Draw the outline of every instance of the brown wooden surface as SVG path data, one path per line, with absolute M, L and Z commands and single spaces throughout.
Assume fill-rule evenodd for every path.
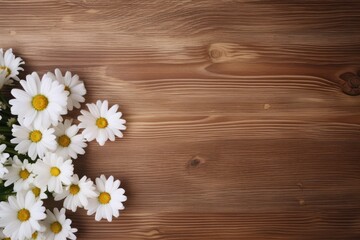
M 91 143 L 86 156 L 77 161 L 76 172 L 94 177 L 102 173 L 120 178 L 128 196 L 123 216 L 111 223 L 97 222 L 83 211 L 71 215 L 75 226 L 79 228 L 78 239 L 341 239 L 360 239 L 360 95 L 358 71 L 360 67 L 360 1 L 234 1 L 230 0 L 196 1 L 163 0 L 147 1 L 74 1 L 17 1 L 0 1 L 0 47 L 11 48 L 27 62 L 26 72 L 37 71 L 43 73 L 56 67 L 76 73 L 85 81 L 88 91 L 87 102 L 107 98 L 112 104 L 119 103 L 128 123 L 125 138 L 101 147 Z

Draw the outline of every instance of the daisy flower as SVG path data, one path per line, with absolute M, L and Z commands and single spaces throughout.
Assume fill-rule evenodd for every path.
M 53 212 L 47 209 L 46 211 L 47 215 L 47 216 L 44 222 L 46 229 L 47 229 L 46 234 L 46 239 L 51 240 L 61 240 L 72 239 L 76 239 L 76 236 L 73 234 L 78 231 L 77 230 L 76 228 L 71 228 L 71 224 L 72 222 L 71 220 L 66 218 L 65 213 L 66 210 L 63 207 L 60 211 L 56 208 L 55 207 Z
M 10 156 L 9 154 L 4 152 L 5 148 L 6 150 L 6 146 L 5 144 L 1 144 L 0 147 L 0 178 L 1 180 L 4 176 L 4 175 L 8 173 L 8 170 L 4 165 L 9 157 Z
M 74 159 L 77 159 L 77 155 L 81 153 L 81 155 L 85 153 L 84 149 L 87 145 L 84 139 L 82 134 L 78 134 L 79 129 L 77 125 L 71 125 L 73 121 L 66 119 L 63 123 L 59 123 L 55 128 L 55 134 L 57 141 L 58 145 L 56 151 L 55 151 L 58 155 L 64 157 L 62 158 L 66 159 L 70 157 Z
M 88 199 L 97 197 L 98 194 L 95 191 L 95 187 L 92 181 L 85 176 L 84 176 L 79 180 L 78 174 L 74 174 L 72 179 L 72 183 L 68 186 L 65 187 L 65 191 L 59 194 L 54 194 L 54 198 L 56 202 L 65 198 L 64 202 L 64 206 L 65 208 L 73 211 L 74 213 L 77 209 L 77 207 L 86 207 L 88 204 Z
M 111 222 L 112 220 L 112 216 L 116 217 L 120 216 L 119 211 L 124 209 L 122 202 L 126 201 L 127 197 L 124 195 L 125 191 L 121 188 L 119 188 L 120 184 L 119 180 L 114 181 L 114 177 L 110 176 L 107 180 L 104 175 L 101 175 L 100 178 L 96 178 L 96 187 L 99 195 L 95 198 L 89 199 L 89 203 L 86 209 L 88 210 L 87 214 L 91 215 L 95 213 L 95 220 L 99 221 L 104 218 Z
M 11 48 L 7 50 L 4 55 L 3 49 L 0 48 L 0 71 L 5 73 L 1 74 L 0 75 L 0 87 L 1 89 L 4 84 L 11 84 L 11 79 L 13 79 L 18 81 L 20 80 L 17 76 L 19 73 L 19 71 L 23 71 L 23 68 L 19 66 L 25 63 L 24 62 L 20 57 L 15 57 L 15 56 L 12 52 Z
M 79 76 L 75 74 L 73 77 L 71 72 L 67 71 L 63 77 L 62 73 L 59 69 L 55 69 L 55 74 L 48 72 L 48 76 L 57 81 L 65 86 L 65 90 L 69 92 L 68 100 L 67 105 L 68 110 L 72 111 L 74 107 L 76 108 L 80 108 L 80 103 L 83 103 L 85 100 L 84 95 L 86 94 L 86 90 L 83 81 L 79 81 Z
M 16 196 L 11 196 L 8 198 L 8 202 L 0 202 L 0 227 L 4 227 L 3 233 L 7 236 L 11 236 L 11 239 L 16 239 L 23 240 L 27 238 L 31 238 L 33 233 L 36 231 L 40 231 L 41 227 L 38 221 L 45 219 L 45 207 L 43 207 L 43 202 L 40 200 L 35 200 L 34 196 L 31 192 L 27 192 L 25 196 L 22 192 L 18 192 Z
M 37 123 L 44 127 L 49 127 L 52 123 L 55 127 L 62 115 L 67 113 L 67 98 L 68 92 L 64 90 L 64 85 L 60 84 L 56 81 L 53 81 L 49 76 L 45 74 L 40 81 L 39 75 L 35 71 L 31 75 L 27 75 L 26 80 L 21 80 L 20 83 L 24 90 L 18 89 L 12 89 L 11 94 L 15 97 L 8 102 L 12 105 L 11 110 L 12 114 L 18 115 L 18 120 L 26 126 L 30 126 L 33 123 Z
M 32 160 L 35 160 L 37 156 L 41 158 L 46 152 L 50 151 L 54 151 L 56 148 L 56 142 L 53 128 L 45 128 L 41 126 L 37 127 L 32 126 L 28 127 L 25 126 L 13 125 L 12 130 L 12 135 L 15 137 L 9 141 L 12 143 L 17 144 L 15 150 L 22 154 L 28 154 Z
M 4 229 L 2 228 L 0 228 L 0 239 L 3 240 L 11 240 L 8 235 L 7 237 L 3 232 Z
M 34 175 L 32 171 L 33 169 L 33 165 L 29 163 L 27 159 L 23 160 L 23 162 L 15 155 L 12 159 L 11 161 L 10 159 L 11 166 L 8 167 L 8 173 L 3 176 L 4 180 L 6 180 L 4 184 L 5 187 L 9 186 L 14 183 L 14 191 L 28 190 L 30 185 L 34 180 Z
M 122 113 L 117 111 L 119 106 L 117 104 L 108 109 L 108 100 L 102 101 L 98 100 L 95 104 L 87 104 L 89 111 L 81 110 L 81 115 L 77 118 L 80 122 L 79 127 L 84 129 L 83 133 L 84 137 L 87 141 L 91 141 L 95 139 L 102 147 L 109 138 L 111 141 L 115 141 L 115 136 L 122 137 L 123 135 L 120 130 L 125 130 L 126 128 L 124 124 L 127 122 L 123 119 L 121 119 Z
M 30 239 L 31 240 L 46 240 L 46 236 L 44 232 L 40 231 L 35 231 L 32 235 Z
M 29 188 L 29 189 L 34 195 L 36 199 L 47 199 L 48 197 L 46 193 L 47 188 L 46 185 L 41 187 L 37 186 L 33 183 L 32 183 Z
M 71 159 L 64 161 L 63 158 L 53 153 L 47 153 L 44 158 L 38 160 L 34 165 L 33 172 L 37 175 L 35 179 L 35 184 L 41 188 L 47 185 L 47 189 L 51 192 L 61 193 L 63 190 L 62 184 L 67 185 L 71 185 L 71 176 L 72 178 L 74 168 Z

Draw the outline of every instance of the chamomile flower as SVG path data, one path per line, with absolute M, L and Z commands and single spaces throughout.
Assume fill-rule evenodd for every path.
M 71 125 L 73 121 L 66 119 L 63 123 L 59 123 L 55 128 L 55 133 L 58 145 L 56 151 L 55 151 L 58 155 L 64 157 L 62 158 L 66 159 L 70 157 L 74 159 L 77 159 L 77 155 L 81 153 L 81 155 L 85 153 L 84 149 L 87 145 L 82 134 L 78 134 L 79 129 L 77 125 Z
M 3 232 L 4 229 L 2 228 L 0 228 L 0 239 L 3 240 L 11 240 L 8 235 L 7 237 Z
M 126 129 L 125 125 L 123 125 L 127 122 L 123 119 L 121 119 L 122 113 L 117 111 L 119 106 L 117 104 L 108 109 L 108 100 L 102 101 L 98 100 L 95 104 L 87 104 L 89 111 L 81 110 L 82 115 L 77 118 L 80 122 L 79 127 L 84 129 L 83 134 L 86 140 L 91 141 L 95 139 L 102 147 L 108 139 L 114 142 L 115 136 L 120 137 L 124 136 L 121 131 Z
M 4 72 L 4 74 L 0 74 L 0 87 L 1 89 L 4 84 L 11 84 L 11 79 L 13 79 L 18 81 L 20 80 L 17 75 L 19 74 L 19 71 L 23 71 L 23 68 L 19 66 L 25 63 L 24 62 L 20 57 L 16 57 L 13 53 L 11 48 L 4 53 L 2 48 L 1 50 L 0 48 L 0 72 Z
M 38 160 L 34 165 L 33 172 L 37 175 L 35 179 L 35 184 L 41 188 L 47 185 L 47 189 L 51 192 L 60 193 L 63 191 L 63 185 L 71 185 L 71 176 L 72 178 L 74 168 L 71 159 L 65 160 L 61 157 L 53 153 L 47 152 L 44 158 Z
M 11 164 L 12 165 L 8 167 L 8 173 L 3 176 L 4 180 L 6 180 L 4 184 L 5 187 L 9 186 L 14 183 L 14 191 L 19 192 L 17 191 L 28 190 L 31 183 L 33 183 L 34 179 L 33 169 L 33 165 L 29 163 L 27 159 L 23 160 L 23 162 L 15 155 L 10 162 Z
M 24 90 L 18 89 L 12 89 L 11 93 L 15 98 L 9 101 L 10 105 L 12 105 L 11 110 L 12 114 L 17 115 L 20 123 L 29 126 L 35 122 L 44 127 L 49 127 L 51 124 L 56 126 L 62 115 L 67 113 L 67 100 L 68 92 L 64 90 L 64 85 L 60 84 L 56 81 L 53 81 L 49 76 L 45 74 L 40 81 L 39 75 L 34 71 L 31 75 L 27 75 L 26 80 L 21 80 L 20 83 Z
M 45 207 L 43 207 L 43 202 L 40 200 L 36 200 L 34 196 L 31 192 L 27 192 L 25 196 L 23 192 L 19 192 L 14 196 L 10 196 L 7 202 L 0 202 L 0 227 L 4 227 L 3 233 L 7 236 L 11 237 L 11 239 L 16 239 L 23 240 L 27 238 L 31 238 L 33 233 L 41 230 L 41 226 L 38 221 L 45 219 Z
M 83 81 L 79 81 L 79 76 L 75 74 L 73 77 L 71 72 L 67 71 L 63 77 L 62 73 L 59 69 L 55 69 L 55 74 L 54 74 L 50 72 L 48 74 L 52 79 L 57 81 L 65 86 L 65 90 L 69 92 L 68 101 L 67 106 L 70 111 L 75 107 L 76 108 L 80 108 L 80 103 L 84 102 L 85 100 L 84 95 L 86 94 L 86 90 Z
M 65 208 L 73 211 L 74 213 L 77 209 L 77 207 L 86 207 L 88 204 L 88 199 L 97 197 L 98 194 L 95 191 L 95 187 L 92 181 L 85 176 L 84 176 L 79 180 L 78 174 L 74 174 L 72 179 L 72 183 L 68 186 L 66 186 L 64 191 L 62 193 L 58 194 L 54 194 L 54 198 L 56 202 L 65 198 L 64 202 L 64 206 Z
M 46 240 L 46 236 L 44 231 L 35 231 L 32 235 L 30 239 L 28 240 Z
M 4 175 L 8 173 L 8 170 L 4 165 L 9 157 L 10 156 L 9 154 L 4 152 L 5 148 L 6 150 L 6 146 L 5 144 L 1 144 L 0 147 L 0 178 L 1 180 L 4 176 Z
M 48 197 L 46 193 L 47 188 L 46 184 L 45 186 L 40 186 L 42 187 L 37 186 L 33 183 L 32 183 L 29 188 L 29 189 L 34 195 L 36 199 L 47 199 Z
M 3 165 L 5 164 L 0 163 L 0 179 L 3 179 L 4 175 L 8 173 L 8 170 L 6 166 Z M 0 182 L 1 184 L 1 180 Z
M 66 218 L 65 213 L 66 210 L 63 207 L 60 211 L 56 208 L 55 207 L 53 212 L 49 211 L 51 210 L 46 209 L 47 216 L 44 222 L 46 229 L 47 229 L 46 234 L 46 239 L 49 240 L 61 240 L 72 239 L 76 239 L 76 236 L 73 234 L 78 231 L 77 230 L 76 228 L 72 228 L 71 225 L 72 221 L 71 220 Z
M 38 157 L 43 157 L 46 152 L 50 151 L 54 151 L 56 148 L 56 142 L 53 128 L 45 128 L 41 126 L 32 126 L 26 127 L 27 126 L 12 125 L 12 133 L 15 138 L 11 139 L 11 143 L 17 144 L 15 150 L 22 154 L 28 153 L 28 154 L 33 161 Z
M 127 197 L 123 194 L 125 193 L 124 189 L 120 188 L 120 181 L 118 180 L 114 181 L 114 177 L 110 176 L 107 180 L 104 175 L 101 175 L 100 178 L 96 178 L 96 187 L 99 195 L 95 198 L 89 199 L 89 203 L 86 209 L 88 210 L 87 214 L 91 215 L 95 213 L 95 220 L 99 221 L 103 218 L 105 218 L 109 221 L 112 221 L 112 216 L 116 217 L 120 216 L 119 211 L 124 209 L 122 202 L 126 201 Z

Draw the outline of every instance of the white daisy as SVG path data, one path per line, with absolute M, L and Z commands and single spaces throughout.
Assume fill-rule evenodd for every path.
M 127 197 L 124 194 L 125 192 L 123 188 L 119 188 L 120 184 L 119 180 L 114 181 L 114 177 L 110 176 L 107 180 L 104 175 L 101 175 L 100 178 L 96 178 L 96 186 L 98 193 L 98 197 L 89 199 L 89 203 L 86 209 L 88 210 L 87 214 L 90 215 L 94 214 L 96 211 L 95 220 L 98 221 L 105 217 L 108 221 L 112 221 L 112 216 L 117 217 L 119 216 L 119 211 L 124 209 L 122 202 L 126 201 Z
M 84 102 L 86 98 L 82 97 L 86 94 L 86 90 L 83 81 L 79 81 L 79 76 L 75 74 L 73 77 L 71 72 L 67 71 L 63 77 L 62 73 L 59 69 L 55 69 L 55 74 L 54 74 L 50 72 L 47 73 L 52 79 L 57 81 L 62 84 L 65 85 L 65 90 L 69 92 L 68 102 L 67 104 L 68 110 L 72 111 L 74 107 L 76 108 L 80 108 L 80 103 Z
M 68 92 L 64 90 L 64 85 L 60 84 L 56 81 L 53 81 L 47 74 L 43 75 L 41 82 L 39 76 L 35 71 L 31 75 L 27 75 L 26 80 L 21 80 L 20 83 L 24 90 L 18 89 L 12 89 L 11 94 L 16 97 L 8 102 L 12 105 L 11 110 L 12 114 L 18 115 L 18 120 L 26 126 L 30 126 L 34 122 L 44 127 L 49 127 L 52 123 L 55 127 L 62 115 L 67 113 L 67 98 Z
M 12 133 L 15 138 L 11 139 L 11 143 L 17 144 L 15 150 L 22 154 L 28 153 L 28 154 L 32 160 L 35 160 L 37 156 L 41 158 L 44 156 L 45 152 L 49 151 L 54 151 L 56 148 L 56 142 L 53 128 L 45 128 L 41 126 L 32 126 L 27 127 L 25 126 L 13 125 L 12 129 Z
M 9 154 L 4 152 L 5 148 L 6 150 L 6 146 L 5 144 L 1 144 L 0 147 L 0 179 L 2 179 L 7 172 L 8 174 L 8 169 L 3 165 L 7 162 L 7 158 L 8 159 L 10 155 Z
M 16 76 L 18 75 L 20 70 L 23 71 L 23 68 L 19 66 L 25 63 L 24 62 L 20 57 L 14 57 L 16 56 L 12 53 L 12 49 L 10 48 L 4 54 L 3 49 L 0 49 L 0 71 L 6 73 L 0 75 L 0 87 L 1 89 L 4 84 L 9 84 L 13 81 L 10 80 L 13 79 L 19 81 L 20 79 Z
M 60 211 L 56 208 L 55 207 L 53 212 L 47 209 L 46 211 L 47 215 L 47 216 L 44 222 L 46 229 L 47 229 L 46 234 L 46 239 L 49 240 L 61 240 L 72 239 L 76 239 L 76 236 L 73 234 L 78 231 L 77 230 L 76 228 L 71 228 L 71 224 L 72 222 L 71 220 L 66 218 L 65 213 L 66 210 L 63 207 Z
M 95 191 L 95 187 L 93 182 L 85 176 L 84 176 L 79 180 L 78 174 L 74 174 L 72 179 L 72 183 L 68 186 L 66 186 L 64 191 L 62 193 L 58 194 L 54 194 L 54 198 L 56 202 L 65 198 L 64 202 L 64 206 L 65 208 L 73 211 L 74 213 L 77 209 L 77 207 L 86 207 L 88 204 L 88 199 L 97 197 L 98 195 Z
M 45 232 L 39 231 L 35 231 L 32 235 L 30 239 L 29 237 L 29 240 L 46 240 L 46 237 Z
M 3 240 L 11 240 L 9 236 L 6 236 L 3 232 L 4 229 L 2 228 L 0 228 L 0 239 Z
M 4 175 L 8 173 L 8 170 L 6 166 L 3 165 L 5 164 L 0 163 L 0 180 L 3 179 Z M 1 180 L 0 182 L 1 184 Z
M 26 238 L 31 238 L 32 234 L 36 231 L 40 231 L 41 227 L 38 221 L 45 219 L 45 207 L 43 207 L 43 202 L 40 200 L 35 200 L 34 196 L 31 192 L 27 192 L 25 196 L 22 192 L 18 192 L 16 196 L 11 196 L 8 198 L 8 202 L 0 202 L 0 227 L 4 227 L 4 234 L 11 237 L 11 239 L 16 239 L 23 240 Z
M 53 153 L 47 152 L 44 158 L 38 160 L 34 165 L 33 172 L 37 175 L 35 179 L 35 184 L 40 187 L 43 187 L 47 185 L 47 189 L 51 192 L 61 193 L 63 190 L 63 185 L 71 185 L 71 176 L 72 178 L 74 168 L 71 159 L 65 160 L 61 157 Z
M 66 159 L 70 157 L 74 159 L 77 159 L 77 155 L 81 153 L 81 155 L 85 153 L 84 149 L 87 145 L 82 134 L 78 134 L 79 129 L 77 125 L 71 125 L 73 121 L 65 119 L 64 123 L 59 123 L 55 128 L 55 133 L 57 140 L 58 145 L 56 150 L 55 152 L 59 155 Z
M 34 179 L 33 169 L 33 165 L 29 163 L 27 159 L 26 159 L 22 161 L 15 155 L 10 161 L 11 166 L 8 167 L 8 173 L 3 176 L 4 180 L 6 180 L 4 184 L 5 187 L 9 186 L 14 183 L 14 191 L 29 190 L 30 184 L 33 183 Z
M 123 119 L 121 119 L 122 113 L 117 111 L 119 106 L 117 104 L 108 109 L 108 101 L 106 100 L 102 102 L 99 100 L 94 104 L 87 104 L 89 111 L 81 110 L 82 115 L 77 118 L 80 122 L 79 127 L 84 128 L 83 135 L 87 141 L 91 141 L 95 139 L 102 147 L 109 138 L 111 141 L 115 141 L 115 136 L 122 137 L 123 135 L 121 131 L 126 129 L 125 125 L 123 125 L 127 122 Z
M 46 184 L 45 186 L 37 186 L 33 183 L 32 183 L 29 188 L 29 189 L 34 195 L 36 199 L 47 199 L 48 197 L 46 193 L 47 188 Z

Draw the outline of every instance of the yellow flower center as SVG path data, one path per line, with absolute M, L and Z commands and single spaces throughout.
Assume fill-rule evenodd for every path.
M 56 167 L 52 167 L 50 170 L 50 173 L 51 175 L 56 177 L 57 176 L 61 173 L 60 169 Z
M 2 238 L 2 240 L 11 240 L 11 238 L 9 237 L 5 238 Z
M 72 186 L 71 184 L 69 191 L 72 195 L 76 195 L 80 190 L 79 186 L 74 184 Z
M 71 90 L 70 90 L 69 86 L 65 86 L 64 90 L 69 92 L 69 94 L 71 94 Z
M 32 188 L 32 191 L 36 198 L 37 197 L 40 195 L 41 189 L 37 187 L 33 187 L 35 188 Z
M 71 141 L 71 140 L 67 135 L 63 135 L 59 137 L 58 140 L 58 144 L 63 147 L 68 147 L 70 145 Z
M 5 66 L 0 66 L 0 71 L 4 71 L 3 70 L 7 71 L 6 77 L 8 77 L 11 73 L 11 72 L 10 68 L 9 68 Z
M 29 135 L 29 139 L 33 142 L 37 143 L 38 142 L 42 139 L 42 133 L 38 130 L 34 130 L 30 132 Z
M 102 117 L 101 117 L 96 120 L 96 124 L 98 128 L 106 128 L 108 125 L 108 123 L 106 119 Z
M 56 234 L 60 232 L 61 232 L 62 228 L 62 225 L 57 221 L 55 222 L 53 222 L 50 226 L 51 231 Z
M 25 170 L 21 170 L 19 173 L 20 178 L 23 178 L 21 179 L 26 180 L 29 176 L 30 174 L 28 170 L 24 169 Z
M 108 204 L 110 202 L 111 198 L 110 194 L 106 192 L 102 192 L 98 197 L 98 201 L 102 204 Z
M 32 239 L 37 239 L 38 233 L 36 230 L 32 235 Z
M 32 100 L 32 105 L 37 111 L 41 111 L 45 109 L 47 107 L 48 103 L 48 98 L 43 95 L 39 94 L 35 96 L 34 96 Z
M 30 213 L 27 209 L 23 208 L 24 209 L 19 210 L 17 216 L 18 219 L 22 222 L 27 221 L 30 217 Z

